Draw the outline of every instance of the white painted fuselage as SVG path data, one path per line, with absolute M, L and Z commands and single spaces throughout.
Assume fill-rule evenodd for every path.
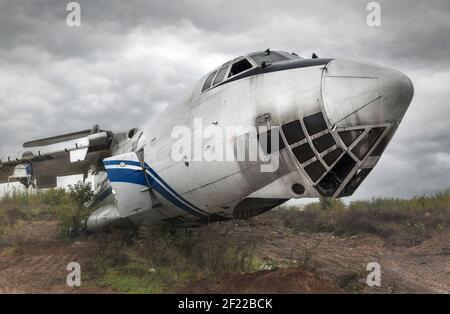
M 375 65 L 335 59 L 293 59 L 262 66 L 246 56 L 253 67 L 234 77 L 229 74 L 223 82 L 203 91 L 208 74 L 191 87 L 179 101 L 166 108 L 151 125 L 135 131 L 123 146 L 116 149 L 113 156 L 104 160 L 106 172 L 98 175 L 97 211 L 87 220 L 87 227 L 92 230 L 117 222 L 135 225 L 165 223 L 182 227 L 202 225 L 214 221 L 255 216 L 292 198 L 329 196 L 336 197 L 351 195 L 378 161 L 384 148 L 397 128 L 412 98 L 412 85 L 407 77 L 398 71 Z M 204 128 L 213 125 L 226 134 L 226 127 L 279 127 L 282 144 L 279 148 L 278 168 L 274 171 L 261 171 L 262 164 L 266 164 L 271 157 L 260 149 L 258 160 L 232 160 L 216 161 L 196 160 L 191 156 L 182 160 L 174 160 L 173 147 L 179 139 L 173 136 L 173 130 L 180 125 L 194 130 L 199 120 Z M 204 152 L 218 147 L 217 139 L 203 137 L 201 143 L 192 143 L 192 151 L 198 150 Z M 249 135 L 245 132 L 236 132 L 230 137 L 223 137 L 221 145 L 237 145 L 241 139 Z

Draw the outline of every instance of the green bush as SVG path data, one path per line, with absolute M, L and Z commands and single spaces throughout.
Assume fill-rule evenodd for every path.
M 69 228 L 80 229 L 84 220 L 88 217 L 92 210 L 88 205 L 92 200 L 94 195 L 90 183 L 79 183 L 73 185 L 69 185 L 67 190 L 63 192 L 59 189 L 47 192 L 44 202 L 48 202 L 54 215 L 58 218 L 59 224 L 59 232 L 60 236 L 64 237 L 68 236 Z
M 57 218 L 59 222 L 60 235 L 65 236 L 70 227 L 78 228 L 83 220 L 88 216 L 92 210 L 86 206 L 93 199 L 93 193 L 90 183 L 85 184 L 80 182 L 66 189 L 58 188 L 35 191 L 22 190 L 14 189 L 5 195 L 0 202 L 0 226 L 10 225 L 15 223 L 19 219 L 25 220 L 39 218 L 50 215 Z

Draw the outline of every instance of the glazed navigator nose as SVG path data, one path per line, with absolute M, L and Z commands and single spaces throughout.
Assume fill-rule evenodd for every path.
M 389 68 L 372 64 L 349 61 L 337 59 L 330 62 L 327 66 L 323 77 L 322 86 L 322 96 L 326 112 L 330 121 L 333 126 L 344 127 L 385 123 L 398 123 L 403 117 L 412 99 L 414 91 L 413 86 L 409 78 L 404 74 L 396 70 Z

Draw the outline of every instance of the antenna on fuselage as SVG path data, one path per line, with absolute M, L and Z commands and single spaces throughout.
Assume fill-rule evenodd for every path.
M 319 57 L 314 53 L 312 53 L 312 59 L 315 59 Z

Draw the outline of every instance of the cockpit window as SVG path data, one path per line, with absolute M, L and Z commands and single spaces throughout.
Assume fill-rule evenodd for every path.
M 239 57 L 227 62 L 208 75 L 202 88 L 202 93 L 216 86 L 222 85 L 223 83 L 233 81 L 244 77 L 244 75 L 235 76 L 237 75 L 259 66 L 264 69 L 267 66 L 280 61 L 295 61 L 303 58 L 300 57 L 294 53 L 289 53 L 282 51 L 271 51 L 268 49 L 263 52 L 255 52 Z M 252 71 L 248 72 L 248 76 L 260 74 L 262 73 L 258 70 L 253 72 Z M 274 68 L 275 72 L 284 69 L 283 66 L 282 68 Z
M 221 66 L 223 67 L 219 70 L 217 75 L 214 80 L 213 85 L 215 85 L 223 81 L 223 80 L 228 69 L 228 64 L 223 66 Z
M 211 84 L 217 72 L 218 71 L 215 71 L 211 73 L 207 78 L 202 89 L 202 92 L 210 88 L 211 86 Z
M 265 50 L 267 51 L 251 55 L 249 56 L 259 65 L 260 65 L 264 62 L 274 63 L 275 62 L 288 60 L 290 59 L 286 57 L 279 53 Z
M 247 70 L 251 68 L 252 68 L 252 64 L 246 59 L 245 58 L 241 60 L 234 63 L 232 66 L 228 77 L 231 77 Z

